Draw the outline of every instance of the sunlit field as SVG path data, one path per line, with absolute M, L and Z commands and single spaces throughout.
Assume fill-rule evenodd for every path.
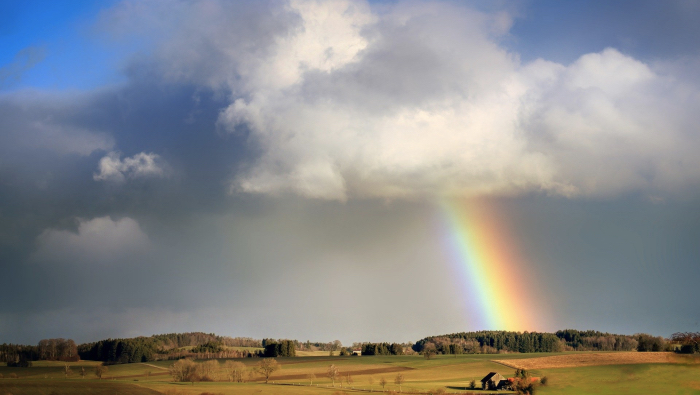
M 514 354 L 438 356 L 428 361 L 421 356 L 376 356 L 342 357 L 320 356 L 288 358 L 277 358 L 281 368 L 272 374 L 267 385 L 259 374 L 252 374 L 245 383 L 230 382 L 223 368 L 225 360 L 218 360 L 220 369 L 213 374 L 215 382 L 174 383 L 167 369 L 173 361 L 163 361 L 108 366 L 108 370 L 100 380 L 94 374 L 98 362 L 84 361 L 69 363 L 39 361 L 29 368 L 0 367 L 0 394 L 119 394 L 260 394 L 337 394 L 363 392 L 400 392 L 395 380 L 399 373 L 405 377 L 400 389 L 404 393 L 491 393 L 487 391 L 467 389 L 472 379 L 479 385 L 480 379 L 493 370 L 507 377 L 513 376 L 514 369 L 501 363 L 518 363 L 514 360 L 559 355 L 576 355 L 571 353 L 535 354 Z M 537 388 L 541 394 L 700 394 L 700 365 L 696 359 L 675 358 L 665 363 L 645 363 L 536 369 L 530 371 L 533 376 L 549 378 L 547 385 Z M 326 372 L 330 364 L 336 365 L 340 373 L 334 387 Z M 238 359 L 252 370 L 259 358 Z M 64 373 L 66 364 L 70 369 L 69 374 Z M 85 378 L 80 374 L 85 368 Z M 387 382 L 382 388 L 382 378 Z

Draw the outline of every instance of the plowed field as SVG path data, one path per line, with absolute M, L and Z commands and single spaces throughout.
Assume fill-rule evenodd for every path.
M 536 369 L 562 368 L 587 366 L 606 365 L 634 364 L 655 363 L 670 363 L 674 353 L 660 352 L 612 352 L 610 353 L 581 353 L 534 358 L 522 359 L 494 360 L 493 361 L 513 368 Z

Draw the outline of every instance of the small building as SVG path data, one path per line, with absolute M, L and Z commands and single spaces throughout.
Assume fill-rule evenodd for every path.
M 511 382 L 499 373 L 495 372 L 491 372 L 481 380 L 482 386 L 482 390 L 500 390 L 510 388 Z
M 361 354 L 361 349 L 355 349 L 357 350 L 352 350 L 352 355 L 355 356 L 360 356 Z

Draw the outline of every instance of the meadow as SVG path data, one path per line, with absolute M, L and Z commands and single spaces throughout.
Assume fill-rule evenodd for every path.
M 398 374 L 402 374 L 406 380 L 401 386 L 402 393 L 465 393 L 486 394 L 492 392 L 466 389 L 472 379 L 478 381 L 489 372 L 496 371 L 507 377 L 513 376 L 513 366 L 540 364 L 543 368 L 530 369 L 532 374 L 539 377 L 548 376 L 548 384 L 539 388 L 539 394 L 700 394 L 700 360 L 689 358 L 683 358 L 664 353 L 587 353 L 576 352 L 572 353 L 557 353 L 437 356 L 428 361 L 421 356 L 371 356 L 349 357 L 313 356 L 290 358 L 278 358 L 281 369 L 272 374 L 269 384 L 265 384 L 260 375 L 254 375 L 245 383 L 230 383 L 223 369 L 223 360 L 219 360 L 222 369 L 214 374 L 215 382 L 173 383 L 167 369 L 173 361 L 112 365 L 100 380 L 93 374 L 98 362 L 82 361 L 69 363 L 40 361 L 29 368 L 0 367 L 0 394 L 56 395 L 69 394 L 179 394 L 183 395 L 216 394 L 309 394 L 328 395 L 373 392 L 398 392 L 400 387 L 393 382 Z M 326 373 L 330 364 L 337 366 L 343 382 L 337 380 L 334 388 Z M 258 358 L 239 359 L 249 368 L 254 368 Z M 607 361 L 605 365 L 591 365 L 591 358 Z M 572 361 L 582 361 L 582 366 L 570 366 Z M 69 366 L 72 373 L 66 376 L 65 365 Z M 84 367 L 87 374 L 84 378 L 79 374 Z M 387 382 L 384 388 L 380 385 L 382 377 Z M 656 362 L 648 363 L 647 358 L 655 358 Z M 611 354 L 616 360 L 610 362 Z M 552 366 L 551 360 L 559 365 Z M 19 378 L 10 378 L 14 374 Z

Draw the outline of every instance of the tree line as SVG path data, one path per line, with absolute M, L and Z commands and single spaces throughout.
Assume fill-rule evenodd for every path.
M 385 342 L 383 343 L 363 343 L 361 347 L 361 351 L 362 355 L 404 355 L 403 345 L 396 343 L 389 344 Z
M 36 346 L 13 344 L 0 344 L 0 361 L 12 366 L 30 366 L 31 361 L 41 360 L 74 361 L 81 359 L 102 361 L 108 364 L 142 362 L 160 360 L 230 358 L 263 357 L 294 357 L 297 350 L 313 350 L 340 351 L 340 355 L 350 355 L 354 349 L 361 349 L 362 355 L 400 355 L 418 352 L 428 357 L 439 354 L 518 352 L 522 353 L 572 351 L 675 351 L 683 353 L 700 353 L 700 332 L 684 332 L 674 333 L 670 340 L 646 334 L 622 335 L 589 330 L 585 331 L 566 329 L 554 333 L 534 332 L 490 331 L 463 332 L 439 336 L 426 337 L 415 343 L 354 343 L 352 348 L 345 348 L 339 340 L 323 343 L 300 342 L 296 340 L 237 338 L 225 337 L 200 332 L 174 333 L 123 339 L 108 339 L 77 345 L 72 339 L 43 339 Z M 263 350 L 234 350 L 226 347 L 255 347 Z
M 479 331 L 475 332 L 465 332 L 429 337 L 419 340 L 412 348 L 417 352 L 422 352 L 426 349 L 430 352 L 441 354 L 486 353 L 493 353 L 505 351 L 525 353 L 542 352 L 554 352 L 561 351 L 562 344 L 557 336 L 551 333 L 527 332 L 497 331 Z
M 80 345 L 78 350 L 82 359 L 102 361 L 109 364 L 144 362 L 159 360 L 172 360 L 184 358 L 206 359 L 219 358 L 242 358 L 258 356 L 258 353 L 244 350 L 235 350 L 225 349 L 222 343 L 211 341 L 197 345 L 189 349 L 176 348 L 164 349 L 159 341 L 153 337 L 137 337 L 139 338 L 116 339 L 108 339 Z
M 417 352 L 433 354 L 493 353 L 506 352 L 533 353 L 538 352 L 586 351 L 672 351 L 672 344 L 666 339 L 646 334 L 622 335 L 589 330 L 583 331 L 572 329 L 564 329 L 554 333 L 538 332 L 488 331 L 463 332 L 439 336 L 427 337 L 416 342 L 413 348 Z
M 63 361 L 70 362 L 79 360 L 78 348 L 75 342 L 71 339 L 55 338 L 57 339 L 44 339 L 39 342 L 37 346 L 10 344 L 4 344 L 0 345 L 0 361 L 8 363 L 8 366 L 29 366 L 29 362 L 39 360 Z
M 263 354 L 264 357 L 296 357 L 296 346 L 294 341 L 290 340 L 281 340 L 265 339 L 264 344 L 265 344 Z

